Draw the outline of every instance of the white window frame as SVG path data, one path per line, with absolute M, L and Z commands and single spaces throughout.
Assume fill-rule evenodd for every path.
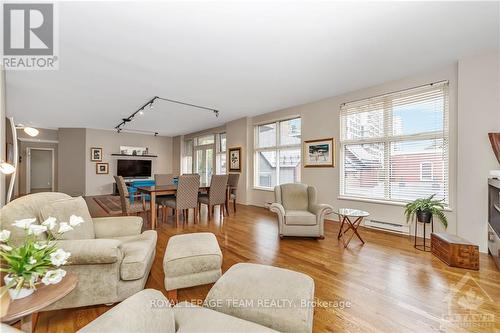
M 216 160 L 215 164 L 216 174 L 226 174 L 228 173 L 227 166 L 227 136 L 226 132 L 218 132 L 220 133 L 216 133 L 216 138 L 215 136 L 216 142 Z M 226 169 L 224 173 L 218 173 L 221 167 L 218 162 L 220 156 L 224 156 L 226 159 Z M 221 135 L 224 135 L 226 139 L 226 145 L 225 150 L 222 150 L 222 144 Z
M 445 86 L 445 103 L 443 113 L 443 131 L 403 135 L 392 135 L 392 105 L 389 99 L 384 100 L 383 116 L 388 121 L 384 123 L 383 137 L 378 137 L 365 139 L 343 140 L 344 123 L 342 110 L 339 114 L 340 122 L 340 164 L 339 199 L 344 199 L 385 204 L 404 205 L 411 200 L 403 200 L 387 199 L 391 195 L 386 191 L 389 191 L 389 186 L 384 186 L 384 199 L 380 198 L 374 198 L 351 195 L 352 194 L 345 194 L 344 163 L 344 153 L 346 145 L 380 143 L 384 145 L 384 158 L 385 174 L 384 181 L 389 181 L 391 176 L 392 171 L 390 167 L 390 149 L 391 143 L 398 142 L 425 140 L 432 140 L 437 138 L 442 138 L 447 159 L 443 165 L 443 175 L 447 173 L 446 190 L 447 195 L 445 203 L 445 210 L 451 210 L 450 204 L 451 200 L 450 185 L 450 171 L 449 166 L 450 152 L 449 141 L 450 143 L 449 124 L 450 126 L 448 80 L 427 85 L 425 86 L 431 86 L 435 84 L 441 84 Z M 380 98 L 400 93 L 410 92 L 411 90 L 421 88 L 417 87 L 366 99 L 367 102 L 373 98 Z
M 295 117 L 281 119 L 269 122 L 265 122 L 254 125 L 254 181 L 253 188 L 259 190 L 274 191 L 274 186 L 267 187 L 259 185 L 259 170 L 258 166 L 259 160 L 258 160 L 260 152 L 270 151 L 274 151 L 276 154 L 276 184 L 280 184 L 279 174 L 280 176 L 279 156 L 280 150 L 298 149 L 300 153 L 300 159 L 301 167 L 299 168 L 299 172 L 298 177 L 300 182 L 301 177 L 302 167 L 302 120 L 300 116 L 293 116 Z M 293 120 L 296 119 L 301 119 L 301 142 L 297 144 L 285 145 L 280 144 L 281 135 L 280 130 L 280 123 L 287 121 Z M 275 124 L 276 130 L 275 145 L 267 147 L 259 148 L 259 135 L 258 130 L 259 126 L 271 125 L 269 124 Z
M 433 172 L 434 163 L 431 161 L 424 161 L 420 163 L 420 181 L 433 181 L 434 179 L 434 170 Z M 424 177 L 423 173 L 423 169 L 424 165 L 430 165 L 430 177 L 428 178 Z

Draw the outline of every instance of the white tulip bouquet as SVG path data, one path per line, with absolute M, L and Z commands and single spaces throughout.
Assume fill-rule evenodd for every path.
M 72 215 L 68 222 L 63 222 L 57 223 L 56 218 L 52 217 L 47 218 L 42 224 L 35 224 L 36 218 L 23 219 L 15 221 L 12 225 L 25 230 L 26 237 L 21 245 L 16 247 L 11 243 L 10 238 L 11 231 L 7 230 L 0 231 L 0 256 L 1 260 L 0 271 L 7 273 L 5 280 L 12 298 L 16 299 L 27 296 L 36 290 L 36 285 L 40 283 L 47 285 L 59 283 L 67 273 L 59 267 L 66 264 L 71 254 L 57 247 L 54 241 L 60 239 L 63 233 L 67 232 L 84 222 L 83 218 L 78 216 Z M 42 240 L 38 236 L 47 231 L 47 238 Z M 31 291 L 22 296 L 19 296 L 21 289 Z

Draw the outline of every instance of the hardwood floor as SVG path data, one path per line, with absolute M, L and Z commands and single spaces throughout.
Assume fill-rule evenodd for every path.
M 175 229 L 172 218 L 166 223 L 159 223 L 156 258 L 146 287 L 160 290 L 164 293 L 162 261 L 165 247 L 170 236 L 182 233 L 205 231 L 213 232 L 217 237 L 223 253 L 223 272 L 237 262 L 251 262 L 282 267 L 302 272 L 311 276 L 315 282 L 315 295 L 320 306 L 316 308 L 314 318 L 314 332 L 438 332 L 445 315 L 465 312 L 459 305 L 469 302 L 469 315 L 483 314 L 482 321 L 464 328 L 467 322 L 461 321 L 461 325 L 453 325 L 441 331 L 458 332 L 494 332 L 499 330 L 500 306 L 500 273 L 487 255 L 481 254 L 479 271 L 471 271 L 449 267 L 429 253 L 424 253 L 414 249 L 410 238 L 359 228 L 366 243 L 363 247 L 357 239 L 352 240 L 348 249 L 344 249 L 337 240 L 339 224 L 330 220 L 326 224 L 326 238 L 322 240 L 298 238 L 279 239 L 276 217 L 266 209 L 249 206 L 238 206 L 238 212 L 221 220 L 217 217 L 207 223 L 206 210 L 202 210 L 202 217 L 199 224 L 194 226 L 191 215 L 189 224 Z M 106 306 L 89 307 L 40 313 L 36 332 L 74 332 L 112 307 Z M 179 300 L 204 299 L 211 285 L 179 290 Z M 90 198 L 86 198 L 93 216 L 106 216 L 105 211 Z M 460 282 L 463 286 L 462 291 L 448 302 L 447 298 L 453 285 Z M 494 323 L 487 324 L 492 315 Z M 469 320 L 478 318 L 469 316 Z M 328 303 L 335 306 L 324 306 Z

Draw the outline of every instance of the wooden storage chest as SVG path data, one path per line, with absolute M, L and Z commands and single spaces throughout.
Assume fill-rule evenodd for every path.
M 431 252 L 440 259 L 450 266 L 475 270 L 479 270 L 479 247 L 457 236 L 445 233 L 431 233 Z

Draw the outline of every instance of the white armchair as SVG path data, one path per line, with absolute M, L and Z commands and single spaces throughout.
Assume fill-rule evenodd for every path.
M 316 204 L 316 187 L 298 183 L 277 185 L 274 190 L 275 194 L 275 202 L 271 204 L 270 210 L 278 215 L 279 223 L 279 232 L 280 238 L 287 236 L 296 236 L 324 238 L 324 219 L 326 215 L 333 212 L 333 208 L 328 204 Z

